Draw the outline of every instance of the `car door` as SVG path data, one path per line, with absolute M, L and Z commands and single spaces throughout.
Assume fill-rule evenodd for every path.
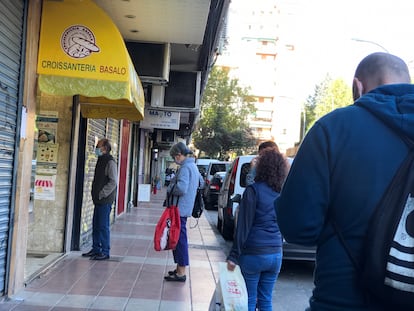
M 231 164 L 230 168 L 227 172 L 224 179 L 220 192 L 218 196 L 218 218 L 217 227 L 220 229 L 223 218 L 223 211 L 226 206 L 227 206 L 228 202 L 228 197 L 229 191 L 230 181 L 232 174 L 233 169 L 235 169 L 234 165 L 237 161 L 233 161 Z

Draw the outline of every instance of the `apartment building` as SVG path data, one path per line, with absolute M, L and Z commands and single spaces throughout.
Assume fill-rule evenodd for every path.
M 247 2 L 240 0 L 231 1 L 226 27 L 226 34 L 223 42 L 221 54 L 216 65 L 230 68 L 230 76 L 238 79 L 241 85 L 250 89 L 250 94 L 255 97 L 256 112 L 249 120 L 252 131 L 259 142 L 267 140 L 274 140 L 283 152 L 292 147 L 300 141 L 301 107 L 302 103 L 295 98 L 294 82 L 295 77 L 290 74 L 288 65 L 295 56 L 295 43 L 289 38 L 288 23 L 291 12 L 288 1 L 262 0 L 251 2 Z

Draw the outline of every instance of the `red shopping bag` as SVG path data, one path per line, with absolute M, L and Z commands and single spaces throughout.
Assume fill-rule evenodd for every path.
M 175 205 L 169 202 L 169 197 L 167 200 L 167 206 L 160 218 L 156 226 L 154 236 L 154 248 L 156 251 L 167 250 L 174 250 L 178 242 L 180 234 L 180 225 L 181 225 L 179 212 L 178 205 L 178 197 Z

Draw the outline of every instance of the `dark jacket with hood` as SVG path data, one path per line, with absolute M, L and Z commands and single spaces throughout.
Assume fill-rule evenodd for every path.
M 327 218 L 328 213 L 332 214 L 348 245 L 357 259 L 361 262 L 364 239 L 370 218 L 376 206 L 393 176 L 407 154 L 408 148 L 399 135 L 404 134 L 414 140 L 414 85 L 403 84 L 381 86 L 364 95 L 352 105 L 344 108 L 338 109 L 318 120 L 306 136 L 294 161 L 281 193 L 275 204 L 279 226 L 285 239 L 289 242 L 306 245 L 317 245 L 316 267 L 314 277 L 315 287 L 310 302 L 311 310 L 323 311 L 354 310 L 352 311 L 382 310 L 381 306 L 371 307 L 366 306 L 363 290 L 358 286 L 358 274 Z

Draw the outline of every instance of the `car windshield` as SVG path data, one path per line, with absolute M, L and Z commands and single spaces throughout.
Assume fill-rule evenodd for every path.
M 214 163 L 216 164 L 212 164 L 211 170 L 210 174 L 213 175 L 218 172 L 226 171 L 227 169 L 227 165 L 224 163 Z
M 202 175 L 203 173 L 205 174 L 208 168 L 208 165 L 197 165 L 199 171 Z

